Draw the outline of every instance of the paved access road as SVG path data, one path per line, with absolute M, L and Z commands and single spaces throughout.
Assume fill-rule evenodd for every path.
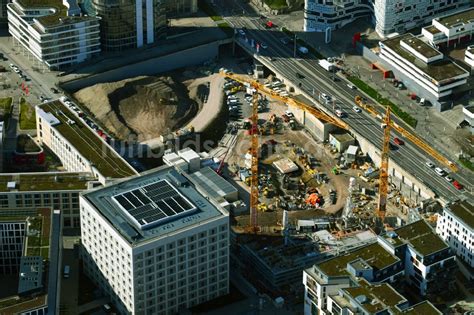
M 286 79 L 297 85 L 301 83 L 302 89 L 313 95 L 315 99 L 319 98 L 320 93 L 324 93 L 336 98 L 336 107 L 341 109 L 347 114 L 343 120 L 348 123 L 353 130 L 361 135 L 380 149 L 383 137 L 380 121 L 374 118 L 366 112 L 357 113 L 353 111 L 354 97 L 359 93 L 349 88 L 345 80 L 333 81 L 332 75 L 318 65 L 316 59 L 305 57 L 305 59 L 293 58 L 293 46 L 281 44 L 280 38 L 287 36 L 281 32 L 265 30 L 261 19 L 236 16 L 226 17 L 235 28 L 246 28 L 246 36 L 257 42 L 265 42 L 269 48 L 260 49 L 259 58 L 263 58 L 275 70 L 286 75 Z M 390 152 L 391 159 L 403 167 L 408 172 L 432 189 L 437 195 L 448 201 L 453 201 L 457 199 L 474 199 L 470 191 L 473 186 L 473 179 L 464 171 L 449 175 L 467 187 L 460 193 L 453 185 L 444 178 L 439 176 L 431 169 L 426 166 L 424 162 L 431 161 L 436 164 L 435 160 L 430 158 L 425 152 L 413 144 L 405 140 L 405 145 L 399 146 Z M 237 35 L 237 40 L 241 46 L 250 52 L 256 53 L 254 49 L 246 42 L 242 36 Z M 333 111 L 333 103 L 322 105 L 328 113 Z M 392 143 L 394 137 L 404 138 L 392 131 Z M 299 79 L 296 73 L 301 74 L 305 78 Z M 442 167 L 445 165 L 436 165 Z

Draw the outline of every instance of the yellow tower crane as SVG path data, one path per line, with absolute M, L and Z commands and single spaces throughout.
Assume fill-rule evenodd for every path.
M 384 129 L 383 142 L 382 146 L 381 161 L 379 180 L 379 196 L 377 209 L 376 214 L 380 224 L 382 225 L 385 217 L 387 199 L 388 191 L 388 166 L 389 162 L 390 142 L 390 131 L 391 127 L 390 108 L 391 107 L 387 106 L 386 113 L 382 125 Z

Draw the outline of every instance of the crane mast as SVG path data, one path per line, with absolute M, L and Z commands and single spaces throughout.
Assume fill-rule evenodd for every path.
M 250 130 L 251 138 L 251 184 L 250 207 L 250 228 L 253 232 L 257 232 L 258 227 L 257 216 L 258 200 L 259 196 L 258 185 L 258 144 L 259 146 L 258 137 L 259 133 L 258 126 L 258 89 L 254 89 L 256 90 L 253 95 L 252 106 L 253 107 L 251 121 L 252 119 L 252 125 Z
M 382 146 L 381 161 L 380 173 L 379 182 L 379 196 L 377 210 L 377 216 L 379 220 L 380 220 L 382 224 L 385 217 L 387 199 L 388 191 L 388 166 L 389 162 L 390 140 L 390 131 L 391 127 L 390 112 L 390 108 L 391 107 L 387 106 L 386 113 L 382 125 L 384 129 L 383 142 Z

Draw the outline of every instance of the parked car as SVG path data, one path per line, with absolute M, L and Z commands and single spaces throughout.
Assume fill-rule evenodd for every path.
M 398 145 L 404 145 L 404 141 L 396 137 L 394 138 L 394 142 Z

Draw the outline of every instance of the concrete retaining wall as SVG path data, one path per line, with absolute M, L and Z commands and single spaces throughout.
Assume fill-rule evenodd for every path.
M 119 81 L 128 78 L 145 75 L 153 75 L 185 67 L 199 65 L 211 59 L 218 57 L 218 51 L 219 47 L 223 42 L 218 41 L 210 43 L 170 54 L 150 59 L 115 69 L 62 83 L 60 87 L 69 92 L 74 91 L 99 83 Z

